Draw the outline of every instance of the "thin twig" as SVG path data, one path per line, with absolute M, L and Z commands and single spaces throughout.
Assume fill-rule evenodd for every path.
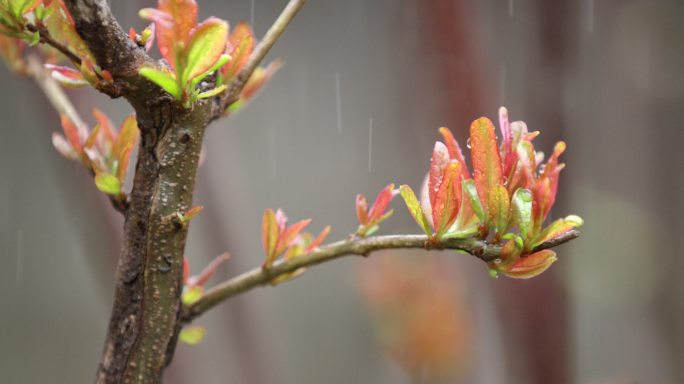
M 78 127 L 85 127 L 86 125 L 61 87 L 49 74 L 47 70 L 43 67 L 42 61 L 35 55 L 31 55 L 27 57 L 28 65 L 28 76 L 38 85 L 54 108 L 60 115 L 65 115 Z M 126 195 L 122 193 L 116 196 L 108 195 L 110 201 L 115 210 L 125 214 L 128 204 Z
M 371 252 L 388 249 L 423 249 L 428 250 L 441 249 L 459 250 L 470 254 L 486 262 L 492 261 L 501 255 L 501 245 L 488 244 L 484 241 L 472 238 L 462 239 L 448 239 L 439 244 L 431 243 L 426 235 L 393 235 L 389 236 L 381 236 L 358 239 L 353 238 L 331 244 L 289 260 L 278 263 L 268 269 L 256 268 L 226 281 L 208 290 L 200 300 L 185 309 L 182 318 L 183 322 L 189 322 L 224 301 L 234 296 L 257 287 L 271 284 L 276 278 L 296 271 L 300 269 L 350 255 L 368 256 Z M 551 248 L 576 238 L 580 233 L 575 230 L 571 230 L 553 240 L 539 245 L 533 251 Z
M 38 32 L 40 37 L 40 42 L 47 44 L 51 46 L 57 50 L 65 56 L 78 68 L 80 68 L 82 61 L 80 57 L 73 52 L 66 46 L 62 44 L 54 39 L 46 28 L 33 25 L 34 24 L 27 24 L 25 28 L 32 32 Z
M 255 48 L 249 60 L 241 71 L 232 81 L 229 85 L 228 90 L 221 101 L 221 105 L 220 112 L 222 113 L 224 110 L 238 99 L 240 93 L 252 74 L 259 65 L 293 19 L 305 4 L 307 0 L 290 0 L 290 1 L 276 20 L 271 26 L 263 38 Z

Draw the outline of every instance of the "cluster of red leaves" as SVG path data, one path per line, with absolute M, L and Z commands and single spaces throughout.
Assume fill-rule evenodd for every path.
M 470 128 L 469 144 L 473 169 L 472 176 L 467 167 L 460 146 L 447 128 L 439 129 L 445 143 L 437 142 L 434 148 L 429 171 L 419 202 L 411 188 L 405 185 L 400 187 L 401 193 L 413 217 L 423 230 L 435 241 L 451 238 L 474 236 L 495 243 L 505 242 L 501 257 L 489 265 L 494 276 L 499 272 L 512 277 L 525 278 L 536 276 L 545 270 L 556 260 L 555 253 L 549 250 L 530 253 L 540 243 L 551 240 L 582 224 L 581 218 L 573 216 L 558 220 L 542 230 L 542 225 L 555 201 L 559 175 L 564 166 L 557 160 L 566 147 L 562 141 L 557 144 L 551 157 L 545 165 L 541 165 L 543 154 L 535 151 L 532 141 L 540 132 L 528 132 L 526 125 L 522 122 L 509 123 L 507 110 L 503 106 L 500 110 L 500 129 L 503 142 L 498 146 L 493 122 L 483 117 L 473 122 Z
M 170 67 L 161 70 L 150 68 L 142 68 L 140 73 L 164 89 L 187 107 L 197 100 L 214 96 L 224 91 L 232 79 L 245 65 L 249 59 L 254 48 L 254 38 L 251 28 L 243 22 L 229 35 L 228 23 L 215 17 L 211 17 L 197 25 L 197 3 L 193 0 L 159 0 L 157 8 L 145 8 L 140 11 L 140 16 L 153 22 L 156 33 L 156 40 L 159 51 Z M 232 106 L 231 111 L 235 110 L 255 94 L 258 89 L 269 79 L 279 66 L 279 62 L 274 62 L 265 69 L 257 68 L 248 81 L 242 92 L 238 101 Z M 206 76 L 219 69 L 219 74 L 216 88 L 202 92 L 196 87 Z M 153 30 L 149 27 L 141 35 L 137 35 L 134 30 L 130 32 L 131 39 L 149 49 L 152 42 L 150 36 Z
M 453 274 L 458 271 L 447 269 L 434 258 L 407 261 L 393 254 L 373 259 L 361 271 L 360 288 L 377 325 L 379 343 L 391 358 L 414 377 L 422 377 L 424 382 L 453 382 L 468 364 L 472 348 L 472 321 L 462 295 L 461 279 Z
M 2 52 L 5 59 L 10 62 L 10 67 L 22 72 L 23 68 L 21 55 L 17 55 L 17 47 L 20 41 L 34 46 L 41 40 L 40 30 L 46 30 L 51 37 L 68 49 L 80 59 L 79 68 L 55 65 L 49 65 L 48 68 L 52 71 L 53 77 L 64 85 L 72 87 L 90 84 L 95 87 L 99 87 L 104 83 L 109 83 L 113 81 L 111 74 L 97 66 L 92 55 L 76 31 L 74 23 L 62 0 L 0 0 L 0 35 L 4 35 L 14 40 L 13 47 L 9 54 Z M 64 59 L 58 51 L 50 48 L 46 48 L 49 58 L 57 58 L 56 62 Z M 8 51 L 9 42 L 1 43 L 6 48 L 2 51 Z
M 131 115 L 125 119 L 120 128 L 116 131 L 108 116 L 94 108 L 93 115 L 98 122 L 91 131 L 83 126 L 77 125 L 65 115 L 60 116 L 64 135 L 53 133 L 52 140 L 54 147 L 64 156 L 73 160 L 79 161 L 94 174 L 97 187 L 102 191 L 111 195 L 120 195 L 125 178 L 131 153 L 139 134 L 135 116 Z
M 380 191 L 376 199 L 369 210 L 366 198 L 362 194 L 358 194 L 356 198 L 356 213 L 360 224 L 356 232 L 357 236 L 364 237 L 371 235 L 377 231 L 380 223 L 388 218 L 393 214 L 393 210 L 385 212 L 392 199 L 400 192 L 394 188 L 394 184 L 389 184 Z
M 270 268 L 282 255 L 282 260 L 289 260 L 311 251 L 318 247 L 324 240 L 330 232 L 331 226 L 326 226 L 316 238 L 310 233 L 302 231 L 311 221 L 311 219 L 302 220 L 292 225 L 288 225 L 288 220 L 283 211 L 279 209 L 275 212 L 268 208 L 264 213 L 262 223 L 262 241 L 265 254 L 265 260 L 263 264 L 264 269 Z M 279 276 L 273 283 L 279 283 L 294 278 L 305 271 L 301 269 L 289 274 Z

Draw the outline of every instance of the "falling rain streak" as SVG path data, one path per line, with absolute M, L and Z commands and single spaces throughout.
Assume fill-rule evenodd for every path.
M 250 17 L 250 25 L 252 29 L 253 31 L 254 29 L 254 22 L 255 4 L 255 0 L 251 0 Z
M 16 285 L 21 285 L 23 281 L 23 232 L 20 228 L 18 231 L 17 229 L 16 253 L 17 258 L 16 263 Z
M 510 18 L 513 18 L 514 16 L 514 8 L 515 8 L 514 4 L 514 0 L 509 0 L 508 3 L 508 13 Z
M 368 172 L 372 172 L 372 148 L 373 128 L 373 118 L 369 118 L 369 134 L 368 155 Z
M 341 106 L 341 102 L 340 81 L 340 76 L 339 72 L 335 72 L 335 79 L 336 101 L 337 123 L 338 134 L 342 134 Z
M 586 0 L 587 8 L 587 22 L 589 33 L 593 34 L 594 32 L 594 22 L 595 14 L 594 16 L 595 8 L 594 0 Z

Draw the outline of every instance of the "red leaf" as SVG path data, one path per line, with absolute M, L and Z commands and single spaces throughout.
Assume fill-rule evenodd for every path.
M 72 148 L 79 154 L 83 152 L 83 147 L 78 129 L 72 121 L 63 113 L 60 117 L 63 130 L 68 141 Z
M 366 225 L 368 222 L 368 204 L 366 198 L 362 194 L 358 194 L 356 198 L 355 207 L 356 205 L 356 212 L 358 220 L 361 225 Z
M 448 150 L 450 158 L 458 161 L 462 166 L 462 172 L 465 179 L 470 179 L 471 177 L 468 169 L 460 146 L 449 129 L 445 127 L 441 127 L 439 131 L 443 138 Z
M 278 254 L 282 253 L 283 251 L 294 243 L 302 230 L 311 222 L 311 219 L 306 219 L 298 222 L 286 228 L 284 232 L 279 234 L 278 244 L 276 252 Z
M 230 259 L 230 253 L 223 253 L 212 260 L 202 271 L 198 276 L 193 276 L 188 278 L 186 284 L 188 288 L 192 288 L 198 286 L 204 286 L 211 278 L 215 273 L 217 269 L 221 264 Z
M 548 250 L 543 250 L 524 257 L 521 257 L 511 264 L 501 269 L 501 272 L 510 277 L 522 279 L 532 278 L 540 274 L 550 267 L 557 259 L 555 252 Z
M 447 166 L 444 171 L 444 175 L 435 198 L 432 206 L 433 220 L 435 233 L 438 238 L 451 226 L 455 220 L 459 207 L 458 202 L 461 195 L 456 195 L 453 184 L 457 181 L 460 183 L 460 179 L 461 165 L 456 160 L 452 160 Z
M 274 74 L 283 66 L 283 60 L 276 60 L 272 62 L 264 69 L 260 67 L 256 69 L 250 77 L 241 94 L 241 99 L 248 100 L 252 98 Z
M 384 188 L 380 191 L 368 214 L 371 222 L 377 221 L 384 213 L 392 200 L 400 191 L 394 189 L 394 184 L 389 184 Z
M 319 236 L 314 239 L 307 247 L 304 252 L 309 252 L 318 247 L 323 242 L 330 232 L 331 230 L 331 226 L 326 226 L 319 235 Z
M 136 118 L 134 114 L 127 117 L 122 124 L 113 145 L 112 150 L 114 156 L 118 158 L 122 155 L 124 149 L 130 146 L 134 145 L 138 135 L 139 130 L 138 130 Z
M 435 144 L 430 162 L 428 185 L 428 194 L 433 213 L 433 218 L 435 217 L 437 209 L 435 208 L 436 204 L 436 197 L 442 183 L 444 176 L 445 169 L 449 163 L 450 159 L 447 147 L 442 142 L 436 142 Z M 435 226 L 438 224 L 432 219 Z
M 227 64 L 221 68 L 221 72 L 224 76 L 224 79 L 229 80 L 239 73 L 249 59 L 253 50 L 254 42 L 253 32 L 250 26 L 245 22 L 240 22 L 230 35 L 226 51 L 231 57 Z
M 157 44 L 160 52 L 174 70 L 178 71 L 177 64 L 177 59 L 180 52 L 187 46 L 190 39 L 190 33 L 197 23 L 197 3 L 193 0 L 159 0 L 157 9 L 146 9 L 141 11 L 141 16 L 156 23 Z
M 517 153 L 513 151 L 512 146 L 513 138 L 507 109 L 504 107 L 500 107 L 499 112 L 499 127 L 502 135 L 501 156 L 503 167 L 503 175 L 508 177 L 517 157 Z
M 487 201 L 491 190 L 497 186 L 503 184 L 502 179 L 501 158 L 497 147 L 495 131 L 492 122 L 487 118 L 483 117 L 473 122 L 470 129 L 471 156 L 473 167 L 474 177 L 480 199 L 483 203 Z
M 106 142 L 113 143 L 115 137 L 113 129 L 113 125 L 111 121 L 103 112 L 96 108 L 93 108 L 92 113 L 99 125 L 104 135 Z

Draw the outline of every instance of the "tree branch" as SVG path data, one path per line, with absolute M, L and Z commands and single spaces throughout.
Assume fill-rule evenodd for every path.
M 241 71 L 232 81 L 229 85 L 227 91 L 221 99 L 220 102 L 219 116 L 228 107 L 238 99 L 240 93 L 256 68 L 258 67 L 273 46 L 293 19 L 305 4 L 307 0 L 290 0 L 287 5 L 279 16 L 269 29 L 263 38 L 258 44 L 254 50 L 249 60 Z
M 208 290 L 200 300 L 184 309 L 181 320 L 186 323 L 191 321 L 222 302 L 236 295 L 257 287 L 270 284 L 275 278 L 304 268 L 350 255 L 368 256 L 372 252 L 380 250 L 393 249 L 458 250 L 466 252 L 486 262 L 492 261 L 499 257 L 502 247 L 472 238 L 464 239 L 448 239 L 439 244 L 432 244 L 426 235 L 393 235 L 389 236 L 381 236 L 358 239 L 353 238 L 337 242 L 286 261 L 281 262 L 268 269 L 258 268 L 251 270 L 224 282 Z M 530 252 L 534 252 L 558 246 L 579 236 L 579 231 L 571 230 L 557 238 L 539 245 Z
M 54 48 L 65 56 L 78 68 L 80 68 L 82 61 L 80 57 L 73 52 L 66 46 L 55 40 L 46 28 L 33 25 L 34 24 L 27 24 L 25 28 L 32 32 L 38 32 L 40 37 L 40 42 L 48 45 Z
M 27 58 L 28 64 L 28 75 L 38 86 L 43 92 L 56 111 L 61 115 L 66 115 L 75 125 L 83 127 L 86 125 L 61 87 L 48 73 L 43 66 L 42 61 L 37 57 L 32 55 Z M 111 195 L 107 195 L 114 209 L 125 215 L 128 205 L 127 196 L 122 193 L 115 196 Z

